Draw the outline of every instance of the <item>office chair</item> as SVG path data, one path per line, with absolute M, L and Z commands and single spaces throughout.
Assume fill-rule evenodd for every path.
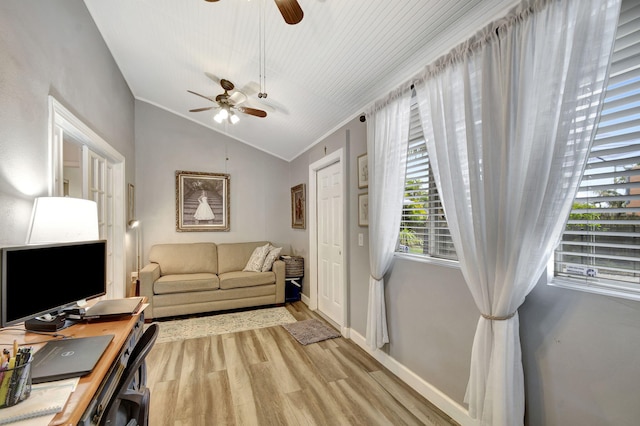
M 146 366 L 145 359 L 153 346 L 159 333 L 159 326 L 153 322 L 143 334 L 134 347 L 114 393 L 100 421 L 100 426 L 147 426 L 150 400 L 150 392 L 146 385 Z

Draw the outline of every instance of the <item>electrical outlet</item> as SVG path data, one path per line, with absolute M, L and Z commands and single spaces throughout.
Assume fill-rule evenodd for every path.
M 364 242 L 363 238 L 363 234 L 361 233 L 359 233 L 358 236 L 358 244 L 359 246 L 363 246 Z

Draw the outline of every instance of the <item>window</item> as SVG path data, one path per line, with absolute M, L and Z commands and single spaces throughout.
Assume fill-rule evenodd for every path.
M 600 293 L 640 298 L 640 4 L 636 1 L 623 0 L 607 90 L 596 135 L 585 172 L 560 244 L 555 253 L 553 284 Z
M 397 252 L 405 253 L 435 258 L 457 260 L 457 258 L 433 175 L 429 160 L 418 110 L 417 100 L 414 95 L 411 106 L 411 118 L 408 150 L 407 167 L 405 177 L 405 192 L 400 229 L 399 242 Z

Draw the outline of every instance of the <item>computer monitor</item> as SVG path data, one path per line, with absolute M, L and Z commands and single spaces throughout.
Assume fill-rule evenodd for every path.
M 79 302 L 105 295 L 107 286 L 106 268 L 107 256 L 107 240 L 95 240 L 78 242 L 2 247 L 0 295 L 1 300 L 0 311 L 0 327 L 7 327 L 25 322 L 25 328 L 35 330 L 50 330 L 52 322 L 57 325 L 55 329 L 63 328 L 66 322 L 60 314 L 63 309 L 75 306 Z M 57 322 L 51 318 L 62 318 Z M 38 321 L 42 321 L 42 327 L 38 326 Z

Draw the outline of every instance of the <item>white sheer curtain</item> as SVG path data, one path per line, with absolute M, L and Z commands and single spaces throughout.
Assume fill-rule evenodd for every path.
M 560 237 L 587 160 L 604 91 L 607 71 L 613 45 L 619 9 L 619 0 L 524 1 L 503 19 L 488 26 L 471 39 L 426 69 L 415 84 L 428 151 L 463 274 L 481 315 L 478 322 L 472 349 L 471 369 L 465 401 L 469 403 L 469 414 L 485 425 L 518 425 L 524 422 L 524 386 L 517 310 L 540 277 Z
M 411 90 L 407 87 L 390 94 L 386 100 L 379 101 L 366 113 L 367 123 L 367 145 L 369 180 L 368 194 L 369 206 L 369 251 L 370 271 L 366 337 L 367 345 L 373 349 L 381 348 L 384 344 L 389 342 L 388 335 L 384 294 L 384 275 L 392 262 L 398 238 L 404 192 L 404 185 L 409 131 Z

